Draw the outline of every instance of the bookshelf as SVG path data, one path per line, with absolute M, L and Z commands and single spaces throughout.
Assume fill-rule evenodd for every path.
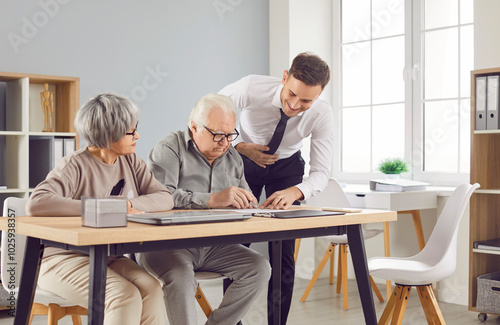
M 45 145 L 59 139 L 68 139 L 74 142 L 76 150 L 79 142 L 73 124 L 76 112 L 80 104 L 79 83 L 79 78 L 45 75 L 4 72 L 0 72 L 0 211 L 3 211 L 3 202 L 8 196 L 28 197 L 35 184 L 30 179 L 30 175 L 36 175 L 40 178 L 40 171 L 46 174 L 47 168 L 53 167 L 54 163 L 49 156 L 53 156 L 53 152 L 42 155 L 35 145 L 43 142 L 36 142 L 35 139 L 42 139 L 46 148 L 55 148 Z M 42 132 L 44 125 L 44 116 L 41 103 L 40 94 L 44 89 L 46 82 L 49 86 L 48 90 L 53 92 L 54 108 L 52 115 L 52 126 L 55 132 Z
M 477 308 L 477 277 L 484 274 L 500 271 L 500 256 L 499 251 L 473 248 L 473 242 L 482 241 L 500 237 L 500 168 L 498 162 L 500 158 L 500 130 L 475 130 L 476 126 L 476 77 L 481 76 L 500 75 L 500 68 L 494 68 L 471 71 L 471 160 L 470 183 L 480 183 L 481 188 L 475 191 L 470 202 L 470 213 L 469 286 L 469 310 L 480 312 Z

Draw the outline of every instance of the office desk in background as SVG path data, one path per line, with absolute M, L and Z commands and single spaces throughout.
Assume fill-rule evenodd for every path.
M 422 191 L 394 192 L 371 191 L 368 185 L 359 185 L 349 184 L 343 188 L 352 207 L 367 209 L 379 209 L 397 211 L 398 215 L 412 215 L 414 225 L 417 239 L 420 251 L 425 247 L 425 240 L 421 221 L 420 210 L 437 208 L 437 200 L 438 190 L 430 188 L 426 190 Z M 389 223 L 384 221 L 383 225 L 384 231 L 384 246 L 385 256 L 390 256 L 390 246 Z M 386 285 L 387 297 L 389 297 L 392 291 L 391 282 L 387 280 Z
M 15 325 L 27 324 L 31 307 L 44 245 L 50 245 L 88 253 L 90 259 L 89 282 L 89 309 L 88 324 L 99 325 L 103 323 L 104 313 L 105 282 L 107 269 L 107 256 L 158 250 L 253 242 L 273 241 L 274 258 L 271 262 L 274 278 L 273 289 L 280 290 L 281 276 L 281 241 L 287 239 L 322 236 L 347 233 L 366 324 L 377 324 L 377 320 L 369 278 L 366 257 L 360 224 L 395 221 L 397 217 L 397 212 L 365 210 L 359 213 L 334 216 L 287 219 L 281 219 L 254 217 L 245 221 L 228 223 L 221 227 L 221 223 L 169 226 L 156 226 L 129 222 L 127 227 L 115 228 L 90 228 L 81 226 L 81 219 L 77 217 L 16 217 L 16 233 L 28 236 L 20 289 L 18 298 Z M 275 294 L 273 324 L 279 324 L 280 310 L 280 296 Z M 0 230 L 8 230 L 7 218 L 0 218 Z

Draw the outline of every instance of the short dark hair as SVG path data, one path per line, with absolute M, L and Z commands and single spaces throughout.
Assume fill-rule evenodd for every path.
M 307 85 L 312 86 L 321 85 L 322 89 L 327 85 L 330 79 L 330 70 L 328 64 L 325 62 L 318 56 L 309 52 L 304 52 L 299 54 L 295 57 L 289 70 L 289 75 L 293 75 L 294 78 L 301 81 Z

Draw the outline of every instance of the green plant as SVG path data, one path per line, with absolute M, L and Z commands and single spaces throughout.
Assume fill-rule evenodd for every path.
M 400 174 L 408 171 L 408 163 L 403 160 L 404 159 L 398 158 L 388 158 L 382 161 L 381 161 L 378 167 L 378 170 L 385 174 Z

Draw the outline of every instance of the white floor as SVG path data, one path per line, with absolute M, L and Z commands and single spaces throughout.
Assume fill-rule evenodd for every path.
M 319 279 L 305 303 L 301 303 L 299 300 L 307 284 L 307 280 L 297 279 L 296 282 L 294 299 L 292 303 L 292 307 L 287 324 L 294 325 L 312 324 L 316 325 L 331 324 L 344 324 L 355 325 L 364 324 L 364 320 L 355 281 L 349 281 L 349 311 L 342 310 L 342 297 L 335 293 L 335 286 L 330 286 L 327 279 Z M 500 317 L 489 315 L 488 320 L 484 323 L 478 320 L 477 313 L 468 311 L 466 306 L 443 303 L 439 304 L 448 325 L 485 325 L 500 324 Z M 418 297 L 412 292 L 403 321 L 405 325 L 422 325 L 427 324 Z M 267 325 L 265 298 L 264 293 L 254 304 L 243 320 L 244 325 Z M 222 290 L 219 283 L 204 284 L 203 289 L 213 307 L 217 306 L 222 298 Z M 7 311 L 0 311 L 0 325 L 13 324 L 13 318 L 8 315 Z M 33 325 L 47 324 L 47 316 L 35 316 Z M 386 304 L 380 303 L 376 299 L 375 306 L 379 318 Z M 198 314 L 199 325 L 204 324 L 206 319 L 200 308 Z M 59 325 L 67 325 L 72 324 L 70 316 L 59 321 Z M 86 316 L 81 319 L 86 324 Z

